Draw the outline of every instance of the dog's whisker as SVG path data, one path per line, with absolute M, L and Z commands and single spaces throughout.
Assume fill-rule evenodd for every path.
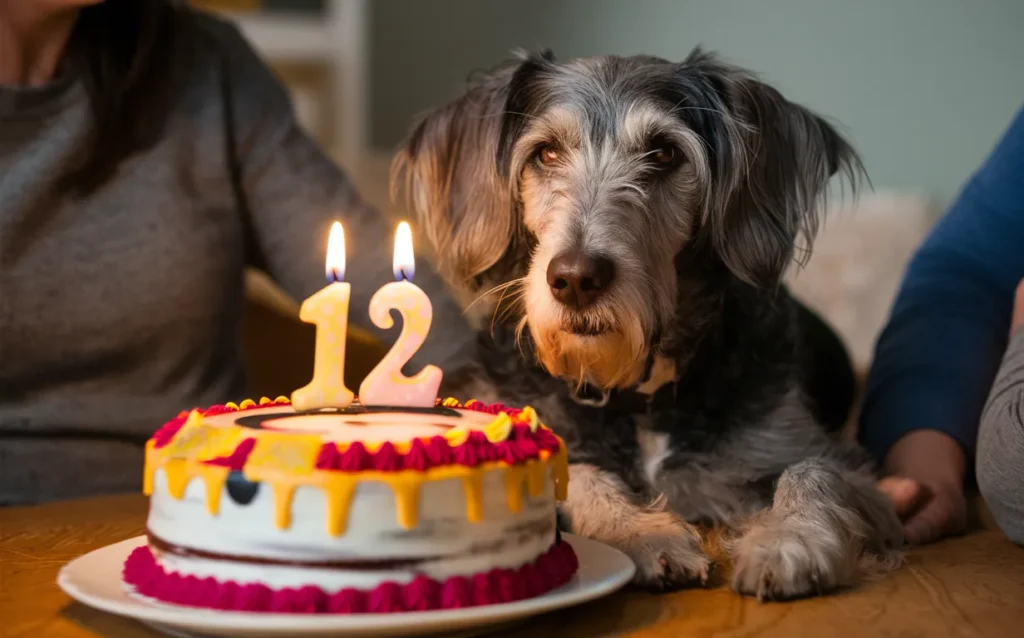
M 489 296 L 498 292 L 504 293 L 507 289 L 519 286 L 523 286 L 525 283 L 525 277 L 520 277 L 501 284 L 499 284 L 480 294 L 464 309 L 467 311 L 474 307 L 479 302 Z
M 505 296 L 506 288 L 499 299 L 492 314 L 491 329 L 491 333 L 494 334 L 495 324 L 503 324 L 506 318 L 512 314 L 520 303 L 526 291 L 518 291 L 517 295 L 511 298 L 507 306 L 502 306 Z

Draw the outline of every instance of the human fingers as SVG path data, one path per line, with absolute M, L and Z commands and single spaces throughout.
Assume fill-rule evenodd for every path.
M 947 491 L 929 492 L 927 498 L 922 507 L 907 520 L 904 525 L 904 531 L 907 541 L 912 544 L 922 544 L 935 541 L 945 536 L 962 531 L 966 518 L 965 505 L 962 501 L 962 496 Z
M 900 476 L 889 476 L 880 480 L 877 485 L 878 489 L 886 495 L 892 503 L 898 516 L 902 519 L 909 517 L 920 505 L 924 495 L 924 491 L 920 483 L 912 478 Z

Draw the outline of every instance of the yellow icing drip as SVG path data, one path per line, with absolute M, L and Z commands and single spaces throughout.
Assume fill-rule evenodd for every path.
M 543 492 L 547 466 L 543 460 L 530 460 L 527 465 L 527 488 L 530 496 L 535 497 L 540 496 Z
M 206 491 L 206 501 L 208 513 L 212 516 L 216 516 L 219 511 L 220 498 L 224 488 L 230 469 L 224 466 L 211 465 L 203 463 L 194 463 L 195 467 L 195 473 L 203 479 Z
M 518 513 L 522 510 L 523 504 L 523 495 L 525 486 L 526 474 L 527 468 L 522 465 L 507 467 L 505 478 L 506 482 L 507 506 L 512 513 Z
M 188 484 L 193 476 L 188 466 L 188 462 L 184 459 L 169 459 L 163 466 L 167 481 L 169 494 L 176 500 L 181 500 L 183 497 Z
M 149 496 L 152 494 L 153 490 L 154 475 L 158 464 L 154 459 L 155 441 L 151 439 L 145 444 L 145 462 L 143 482 L 143 491 L 144 495 Z
M 418 521 L 419 494 L 423 483 L 453 478 L 461 479 L 466 499 L 467 521 L 476 522 L 483 520 L 483 477 L 488 471 L 505 470 L 507 505 L 514 514 L 522 510 L 524 482 L 529 495 L 535 498 L 543 492 L 547 467 L 551 465 L 557 499 L 563 500 L 568 471 L 565 452 L 564 448 L 553 456 L 543 450 L 540 459 L 530 461 L 523 465 L 509 465 L 503 461 L 482 464 L 472 468 L 455 465 L 429 469 L 425 472 L 406 470 L 397 472 L 369 471 L 346 473 L 331 471 L 313 471 L 303 476 L 279 471 L 260 472 L 258 468 L 245 467 L 247 479 L 264 481 L 271 487 L 274 500 L 275 524 L 280 530 L 290 527 L 292 502 L 295 490 L 300 485 L 316 485 L 325 492 L 327 505 L 327 532 L 333 536 L 341 535 L 346 529 L 349 510 L 358 484 L 364 481 L 377 481 L 387 484 L 394 493 L 398 523 L 407 530 L 415 527 Z M 216 516 L 229 468 L 210 465 L 195 460 L 167 459 L 162 466 L 167 477 L 168 491 L 176 499 L 181 499 L 190 480 L 197 475 L 205 481 L 207 510 Z M 148 475 L 156 468 L 147 464 Z
M 291 520 L 291 507 L 296 485 L 293 483 L 287 483 L 277 482 L 271 484 L 274 500 L 275 524 L 278 529 L 289 529 Z
M 482 520 L 483 516 L 483 491 L 482 484 L 483 472 L 478 471 L 478 468 L 473 468 L 463 479 L 463 486 L 466 499 L 467 511 L 467 519 L 471 522 L 478 522 Z
M 563 444 L 551 459 L 553 471 L 553 479 L 555 490 L 555 498 L 559 501 L 564 501 L 567 497 L 567 488 L 569 477 L 567 457 L 567 450 Z
M 340 536 L 346 530 L 349 510 L 359 481 L 359 476 L 346 473 L 335 473 L 334 475 L 326 476 L 320 484 L 325 493 L 327 502 L 327 533 L 332 536 Z M 324 472 L 319 474 L 323 475 L 328 473 Z
M 317 486 L 326 494 L 326 531 L 334 537 L 345 533 L 353 497 L 360 482 L 377 481 L 388 485 L 394 494 L 397 522 L 407 530 L 417 526 L 421 488 L 424 483 L 448 479 L 460 479 L 465 494 L 467 519 L 474 523 L 483 520 L 483 476 L 490 471 L 505 471 L 506 505 L 512 513 L 523 511 L 524 491 L 532 498 L 543 494 L 550 466 L 556 500 L 564 500 L 567 494 L 568 472 L 567 452 L 564 444 L 553 454 L 544 449 L 538 458 L 514 466 L 502 461 L 485 463 L 472 468 L 458 465 L 431 468 L 425 471 L 407 470 L 392 472 L 370 470 L 353 473 L 317 470 L 315 463 L 323 442 L 319 435 L 258 431 L 256 444 L 245 465 L 244 474 L 249 480 L 265 482 L 273 492 L 275 525 L 280 529 L 289 529 L 295 489 L 303 485 Z M 254 436 L 253 432 L 244 428 L 207 426 L 199 411 L 192 411 L 172 441 L 158 450 L 151 439 L 146 445 L 143 491 L 148 495 L 153 493 L 156 470 L 164 468 L 169 495 L 178 500 L 182 499 L 192 478 L 199 477 L 204 481 L 207 511 L 213 516 L 217 516 L 229 468 L 206 464 L 202 460 L 230 454 L 243 439 Z M 526 408 L 515 420 L 502 413 L 483 430 L 489 441 L 498 442 L 508 439 L 514 423 L 529 423 L 532 430 L 542 426 L 532 408 Z M 452 447 L 464 443 L 471 430 L 463 425 L 447 431 L 444 436 Z M 407 453 L 412 442 L 393 443 L 397 453 Z M 242 407 L 257 405 L 252 400 L 242 403 Z M 380 448 L 379 443 L 366 447 L 372 451 Z M 263 397 L 259 405 L 265 405 L 271 401 Z M 230 409 L 239 409 L 235 404 L 227 404 Z
M 399 524 L 406 529 L 411 529 L 415 527 L 418 521 L 418 508 L 420 488 L 422 483 L 422 473 L 414 472 L 402 472 L 388 482 L 395 495 L 395 502 Z

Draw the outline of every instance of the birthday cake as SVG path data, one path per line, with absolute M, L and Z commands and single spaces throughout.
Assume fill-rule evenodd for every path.
M 123 580 L 137 594 L 167 603 L 224 610 L 299 613 L 383 613 L 456 608 L 510 602 L 540 595 L 570 581 L 578 565 L 571 546 L 558 536 L 554 504 L 565 497 L 568 477 L 565 444 L 538 420 L 536 412 L 448 399 L 431 408 L 349 406 L 341 409 L 298 411 L 284 397 L 185 412 L 159 429 L 146 444 L 144 491 L 150 498 L 146 544 L 134 550 L 124 564 Z

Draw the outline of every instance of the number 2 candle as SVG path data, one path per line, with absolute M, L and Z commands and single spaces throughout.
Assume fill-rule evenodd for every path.
M 369 304 L 369 315 L 374 324 L 383 329 L 390 329 L 395 324 L 389 311 L 398 310 L 402 317 L 402 329 L 397 341 L 391 349 L 363 381 L 359 389 L 360 402 L 365 405 L 380 405 L 410 407 L 431 407 L 435 405 L 442 374 L 436 366 L 428 365 L 412 377 L 405 376 L 400 370 L 425 341 L 432 321 L 432 305 L 424 291 L 412 283 L 415 267 L 411 231 L 408 223 L 402 222 L 397 229 L 394 251 L 393 266 L 396 282 L 386 284 L 375 293 Z
M 313 379 L 308 385 L 293 392 L 291 399 L 296 410 L 313 410 L 323 408 L 345 408 L 353 402 L 353 393 L 344 384 L 344 366 L 351 285 L 343 282 L 346 257 L 345 252 L 344 233 L 340 223 L 336 222 L 331 226 L 326 262 L 328 285 L 304 301 L 300 308 L 300 320 L 317 325 Z

